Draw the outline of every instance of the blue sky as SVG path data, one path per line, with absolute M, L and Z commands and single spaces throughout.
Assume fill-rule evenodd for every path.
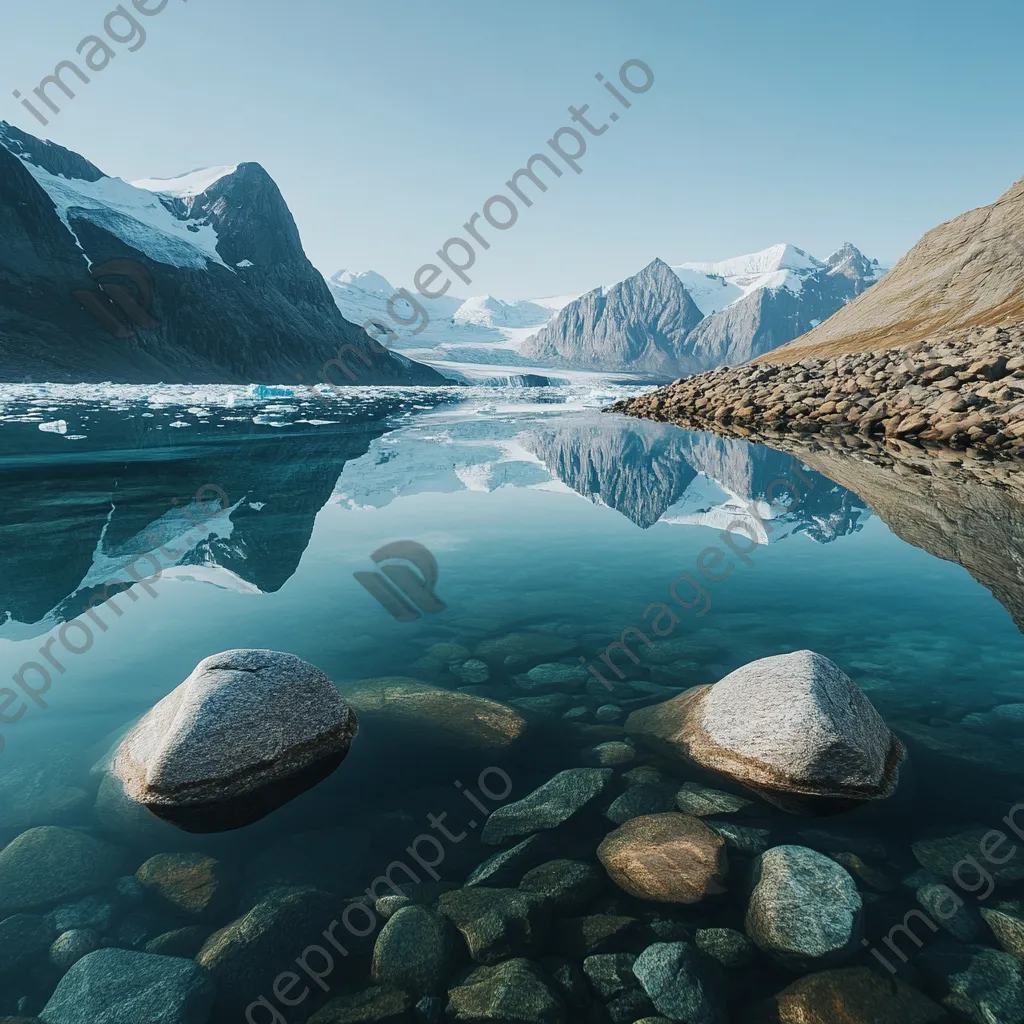
M 89 34 L 100 32 L 113 0 L 24 1 L 6 12 L 0 47 L 0 117 L 86 155 L 108 173 L 128 179 L 171 175 L 200 166 L 258 160 L 278 182 L 298 223 L 307 252 L 321 270 L 374 268 L 402 287 L 494 192 L 568 120 L 567 105 L 592 104 L 591 116 L 607 115 L 617 104 L 593 78 L 597 71 L 614 80 L 624 59 L 640 58 L 653 68 L 656 83 L 605 134 L 590 140 L 580 176 L 568 172 L 480 256 L 462 293 L 520 297 L 581 291 L 633 273 L 657 255 L 671 262 L 722 258 L 787 240 L 822 257 L 848 239 L 884 261 L 896 259 L 929 227 L 970 207 L 988 203 L 1024 173 L 1019 47 L 1024 34 L 1024 8 L 1017 0 L 968 5 L 940 0 L 861 0 L 854 4 L 736 0 L 727 4 L 607 0 L 452 0 L 434 6 L 402 0 L 170 0 L 163 12 L 144 20 L 148 39 L 134 54 L 115 43 L 116 57 L 43 129 L 10 94 L 30 91 Z

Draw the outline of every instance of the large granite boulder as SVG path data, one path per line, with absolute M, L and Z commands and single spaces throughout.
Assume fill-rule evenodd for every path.
M 526 722 L 518 712 L 498 702 L 462 692 L 442 689 L 412 678 L 397 676 L 361 680 L 346 689 L 345 697 L 369 723 L 375 721 L 385 723 L 429 736 L 439 744 L 474 751 L 504 750 L 520 738 L 526 728 Z
M 45 1024 L 141 1024 L 206 1024 L 214 1001 L 214 987 L 205 971 L 192 960 L 157 955 L 116 948 L 96 950 L 77 961 L 62 979 L 40 1015 Z
M 212 832 L 239 827 L 261 818 L 332 773 L 345 757 L 357 729 L 356 714 L 324 673 L 295 656 L 273 651 L 231 650 L 204 659 L 183 683 L 156 704 L 120 742 L 110 772 L 122 785 L 127 797 L 189 832 Z
M 813 651 L 803 651 L 756 660 L 730 673 L 714 685 L 693 688 L 664 703 L 633 712 L 626 721 L 627 734 L 667 756 L 685 759 L 717 772 L 753 790 L 778 807 L 793 812 L 829 813 L 848 809 L 863 802 L 888 797 L 894 791 L 905 750 L 860 689 L 835 664 Z
M 488 818 L 481 837 L 484 843 L 498 845 L 510 839 L 519 839 L 534 833 L 556 828 L 580 812 L 601 794 L 614 771 L 608 768 L 578 768 L 562 771 L 522 799 L 496 808 Z
M 698 818 L 673 812 L 632 818 L 606 836 L 596 853 L 612 881 L 631 895 L 652 901 L 688 904 L 725 891 L 724 881 L 728 870 L 725 842 L 721 836 Z
M 84 833 L 54 826 L 40 826 L 24 832 L 0 851 L 0 918 L 19 912 L 70 901 L 104 887 L 120 874 L 123 858 L 121 850 Z
M 755 883 L 746 912 L 745 925 L 747 933 L 757 946 L 784 966 L 795 969 L 829 966 L 847 959 L 858 950 L 863 928 L 863 904 L 853 879 L 843 867 L 824 855 L 804 846 L 774 846 L 756 859 L 753 872 Z

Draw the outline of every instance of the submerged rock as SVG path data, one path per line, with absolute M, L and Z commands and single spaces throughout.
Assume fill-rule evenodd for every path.
M 355 993 L 347 994 L 331 1000 L 309 1019 L 309 1024 L 412 1024 L 414 1000 L 404 991 L 386 986 L 374 986 Z
M 64 932 L 52 944 L 49 951 L 50 962 L 61 972 L 66 972 L 79 960 L 100 948 L 101 940 L 99 934 L 94 931 L 86 929 L 77 929 Z
M 553 692 L 536 696 L 512 698 L 509 703 L 514 707 L 527 714 L 546 717 L 560 715 L 570 707 L 571 697 L 564 693 Z
M 450 921 L 426 907 L 406 906 L 389 918 L 377 937 L 372 960 L 372 980 L 378 984 L 388 985 L 422 994 L 443 992 L 460 959 L 461 943 Z
M 520 883 L 522 891 L 534 892 L 547 897 L 558 915 L 578 914 L 587 908 L 605 887 L 606 881 L 597 869 L 584 861 L 561 859 L 542 864 L 527 872 Z
M 811 651 L 801 651 L 757 660 L 736 670 L 711 686 L 696 687 L 664 703 L 633 712 L 626 721 L 626 733 L 665 755 L 686 759 L 746 786 L 786 811 L 826 813 L 847 809 L 861 802 L 885 798 L 893 793 L 905 750 L 860 689 L 831 661 Z
M 563 955 L 578 960 L 594 954 L 625 951 L 634 946 L 642 928 L 637 918 L 607 914 L 593 914 L 587 916 L 571 918 L 560 918 L 555 921 L 551 946 Z
M 628 991 L 639 987 L 639 982 L 633 970 L 636 956 L 630 953 L 594 954 L 583 960 L 583 972 L 599 997 L 606 1002 Z
M 26 914 L 17 914 L 0 921 L 0 976 L 19 970 L 27 966 L 49 947 L 54 938 L 52 926 L 41 916 Z
M 136 872 L 136 878 L 143 887 L 157 895 L 170 906 L 190 916 L 197 917 L 215 913 L 226 901 L 227 884 L 224 870 L 218 861 L 207 855 L 196 853 L 159 854 L 144 862 Z
M 549 852 L 551 846 L 550 837 L 542 833 L 530 836 L 512 847 L 494 854 L 471 872 L 466 881 L 466 886 L 481 885 L 497 887 L 512 884 L 518 884 L 528 870 L 540 863 Z
M 699 817 L 705 817 L 714 815 L 742 813 L 754 807 L 753 802 L 740 796 L 707 787 L 694 782 L 686 782 L 675 796 L 676 805 L 681 812 Z
M 981 908 L 980 913 L 982 918 L 989 927 L 1002 948 L 1024 965 L 1024 918 L 997 908 Z
M 74 899 L 104 887 L 119 875 L 123 859 L 122 851 L 84 833 L 54 826 L 40 826 L 24 832 L 0 851 L 0 918 L 25 910 L 31 910 Z
M 17 765 L 5 767 L 0 779 L 0 828 L 20 830 L 57 821 L 80 817 L 89 806 L 90 798 L 87 792 L 73 783 L 51 765 Z
M 585 668 L 579 665 L 570 665 L 562 663 L 545 663 L 533 667 L 523 676 L 516 677 L 512 682 L 515 687 L 525 692 L 536 694 L 555 691 L 570 693 L 576 693 L 582 690 L 589 676 Z
M 47 920 L 58 934 L 73 929 L 88 929 L 103 932 L 108 929 L 113 918 L 114 910 L 113 904 L 106 898 L 96 895 L 90 895 L 75 903 L 61 905 L 49 912 L 46 916 Z
M 462 683 L 475 685 L 486 683 L 490 678 L 490 670 L 484 662 L 477 659 L 469 659 L 463 662 L 452 665 L 450 670 Z
M 540 951 L 551 919 L 550 901 L 540 894 L 518 890 L 478 887 L 462 889 L 442 894 L 438 902 L 438 911 L 450 920 L 461 933 L 474 960 L 483 964 L 494 964 L 510 957 L 532 955 Z
M 586 765 L 594 767 L 616 767 L 631 763 L 636 757 L 636 750 L 625 742 L 613 741 L 604 742 L 583 750 L 581 754 L 582 761 Z
M 429 736 L 442 745 L 474 750 L 502 750 L 521 738 L 527 723 L 515 710 L 495 701 L 459 691 L 445 690 L 408 677 L 386 677 L 362 680 L 346 693 L 346 699 L 369 721 L 376 719 Z
M 724 967 L 730 969 L 745 968 L 754 958 L 755 950 L 752 942 L 745 934 L 729 928 L 713 927 L 697 930 L 694 939 L 696 947 L 702 952 L 714 958 Z
M 720 981 L 709 964 L 701 962 L 695 949 L 686 942 L 656 943 L 647 947 L 634 963 L 633 970 L 657 1011 L 671 1020 L 694 1024 L 725 1024 L 725 1010 Z
M 958 888 L 966 884 L 974 884 L 979 878 L 978 870 L 971 863 L 978 864 L 999 884 L 1007 884 L 1024 880 L 1024 855 L 1018 851 L 1010 854 L 1014 844 L 1003 841 L 994 845 L 985 842 L 991 830 L 980 827 L 913 841 L 911 848 L 915 858 L 921 866 L 940 878 L 955 880 L 954 871 L 958 869 L 965 881 L 956 883 Z M 982 852 L 987 849 L 992 853 L 994 859 L 990 861 Z M 1005 858 L 1005 863 L 997 863 Z
M 755 856 L 767 850 L 771 844 L 771 831 L 767 829 L 741 825 L 735 823 L 731 821 L 722 821 L 715 819 L 708 819 L 704 822 L 722 836 L 729 850 L 748 856 Z
M 211 928 L 200 925 L 192 925 L 166 932 L 148 941 L 144 948 L 146 952 L 168 956 L 181 957 L 192 959 L 196 957 L 211 933 Z
M 1024 976 L 1017 961 L 1006 953 L 984 946 L 959 944 L 945 939 L 928 947 L 918 957 L 919 965 L 945 1008 L 977 1024 L 1021 1024 L 1024 1020 Z
M 823 854 L 801 846 L 777 846 L 760 855 L 754 865 L 755 885 L 747 908 L 745 926 L 747 933 L 757 946 L 785 966 L 798 969 L 839 962 L 857 951 L 863 928 L 863 904 L 854 882 L 845 869 Z
M 496 845 L 511 839 L 517 839 L 535 832 L 550 830 L 562 824 L 578 813 L 600 795 L 613 772 L 607 768 L 579 768 L 562 771 L 521 800 L 498 807 L 489 816 L 481 835 L 483 843 Z
M 983 925 L 978 909 L 965 903 L 961 897 L 944 884 L 927 884 L 917 889 L 915 895 L 918 903 L 923 907 L 929 918 L 937 923 L 954 938 L 961 942 L 967 943 L 976 942 L 982 937 Z
M 908 984 L 864 967 L 850 967 L 819 972 L 800 978 L 772 998 L 756 1017 L 757 1024 L 841 1024 L 938 1024 L 949 1020 L 943 1008 Z
M 488 1022 L 513 1022 L 525 1024 L 564 1024 L 566 1017 L 565 1007 L 554 988 L 537 965 L 526 959 L 511 959 L 492 967 L 480 967 L 473 971 L 449 992 L 449 1001 L 446 1012 L 448 1019 L 466 1024 L 484 1024 Z
M 475 657 L 494 667 L 502 667 L 511 671 L 518 671 L 565 656 L 573 652 L 577 646 L 574 640 L 546 633 L 522 632 L 508 634 L 502 637 L 483 641 L 478 644 L 474 652 Z
M 357 729 L 355 713 L 323 672 L 295 656 L 273 651 L 233 650 L 204 659 L 182 684 L 155 705 L 123 739 L 113 759 L 112 775 L 121 782 L 127 797 L 187 831 L 210 832 L 239 827 L 262 817 L 331 774 L 344 759 Z
M 699 819 L 674 812 L 633 818 L 606 836 L 596 852 L 613 882 L 632 895 L 652 901 L 688 904 L 725 891 L 724 882 L 728 869 L 724 839 Z
M 675 785 L 663 782 L 632 784 L 610 804 L 604 816 L 618 826 L 629 820 L 640 816 L 671 812 L 675 809 Z
M 244 1014 L 245 1008 L 263 990 L 268 977 L 272 979 L 306 947 L 322 938 L 321 934 L 335 915 L 335 902 L 321 892 L 307 890 L 268 897 L 241 917 L 222 928 L 209 937 L 194 960 L 208 972 L 216 987 L 218 1013 L 225 1018 L 234 1014 Z M 344 944 L 350 944 L 350 936 L 344 932 Z M 360 916 L 357 920 L 362 928 L 365 918 Z
M 206 973 L 191 960 L 112 948 L 98 950 L 77 961 L 63 978 L 40 1015 L 45 1024 L 81 1024 L 86 1021 L 98 1024 L 139 1024 L 143 1021 L 164 1024 L 206 1024 L 214 1001 L 214 987 Z

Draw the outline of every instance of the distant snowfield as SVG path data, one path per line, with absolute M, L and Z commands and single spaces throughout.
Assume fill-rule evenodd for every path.
M 201 194 L 222 178 L 237 171 L 237 165 L 224 165 L 197 169 L 174 177 L 141 179 L 131 183 L 133 187 L 178 198 L 190 198 Z
M 461 298 L 448 294 L 432 301 L 416 294 L 415 299 L 427 314 L 428 322 L 422 330 L 423 316 L 401 299 L 390 310 L 387 305 L 397 290 L 386 278 L 374 271 L 340 270 L 327 280 L 336 303 L 346 318 L 360 325 L 373 318 L 390 328 L 398 337 L 384 343 L 412 358 L 440 369 L 450 368 L 474 378 L 492 377 L 499 366 L 520 373 L 531 372 L 568 378 L 571 372 L 530 366 L 518 356 L 525 340 L 540 331 L 561 310 L 580 296 L 573 294 L 507 301 L 490 295 Z M 799 295 L 808 276 L 828 268 L 829 264 L 791 244 L 781 243 L 759 251 L 719 261 L 705 261 L 670 264 L 704 316 L 710 316 L 762 289 L 784 289 Z M 410 322 L 408 326 L 397 324 L 394 314 Z
M 714 262 L 689 262 L 671 266 L 705 316 L 711 315 L 744 298 L 755 290 L 784 288 L 799 295 L 805 277 L 824 268 L 826 264 L 798 248 L 785 242 L 757 252 Z

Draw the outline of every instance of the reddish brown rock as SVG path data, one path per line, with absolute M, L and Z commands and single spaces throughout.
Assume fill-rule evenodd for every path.
M 930 1024 L 949 1020 L 942 1008 L 917 990 L 901 981 L 893 980 L 865 967 L 852 967 L 814 973 L 801 978 L 760 1007 L 750 1024 Z
M 639 898 L 662 902 L 688 904 L 724 892 L 728 866 L 724 839 L 698 818 L 673 812 L 635 817 L 609 834 L 599 846 L 597 853 L 610 878 L 622 889 Z

